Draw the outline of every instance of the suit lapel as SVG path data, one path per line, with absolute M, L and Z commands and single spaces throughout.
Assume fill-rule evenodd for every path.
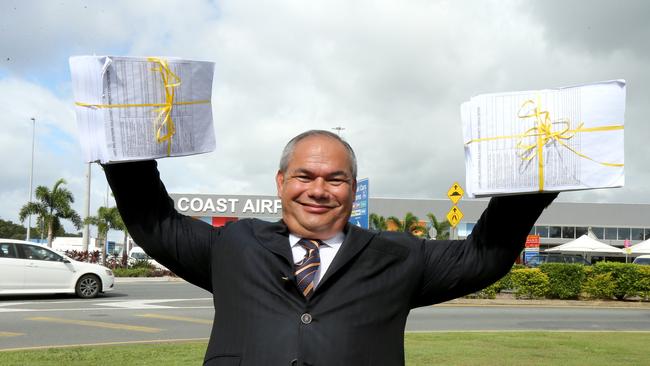
M 268 225 L 258 226 L 254 232 L 261 245 L 280 257 L 284 258 L 289 265 L 293 266 L 293 257 L 289 243 L 288 234 L 288 229 L 282 220 Z
M 362 229 L 354 225 L 347 224 L 347 233 L 344 242 L 334 258 L 324 277 L 320 281 L 316 291 L 331 277 L 337 272 L 359 253 L 362 250 L 366 247 L 374 235 L 372 232 Z

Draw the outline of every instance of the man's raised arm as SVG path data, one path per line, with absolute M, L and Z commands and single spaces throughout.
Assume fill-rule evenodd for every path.
M 414 307 L 445 301 L 477 291 L 493 283 L 506 274 L 523 249 L 526 238 L 534 224 L 545 208 L 557 197 L 558 193 L 535 193 L 492 198 L 470 235 L 464 240 L 424 241 L 422 249 L 422 259 L 423 273 L 421 291 L 416 296 L 413 302 Z
M 140 246 L 152 257 L 178 275 L 190 282 L 211 292 L 210 273 L 210 245 L 212 237 L 218 235 L 218 230 L 203 222 L 180 214 L 175 209 L 173 203 L 160 179 L 156 162 L 152 160 L 135 162 L 103 165 L 107 179 L 113 193 L 122 218 L 135 242 Z

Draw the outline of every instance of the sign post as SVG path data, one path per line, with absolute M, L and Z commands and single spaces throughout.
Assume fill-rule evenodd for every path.
M 540 254 L 540 235 L 528 235 L 526 239 L 523 260 L 524 264 L 527 264 L 530 259 Z
M 369 218 L 368 207 L 369 197 L 368 192 L 369 186 L 369 182 L 368 178 L 363 178 L 365 179 L 357 180 L 357 185 L 355 195 L 355 199 L 353 203 L 351 217 L 350 215 L 349 221 L 351 224 L 367 229 L 369 228 Z
M 456 205 L 463 196 L 464 192 L 461 186 L 456 182 L 450 187 L 447 193 L 448 198 L 452 201 L 453 205 L 447 214 L 446 217 L 452 229 L 451 235 L 451 239 L 458 239 L 456 227 L 460 221 L 463 217 L 463 213 Z

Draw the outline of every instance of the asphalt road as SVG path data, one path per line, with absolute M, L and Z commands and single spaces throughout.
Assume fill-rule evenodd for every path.
M 0 297 L 0 350 L 53 346 L 165 341 L 174 340 L 205 340 L 209 335 L 214 311 L 209 293 L 184 282 L 145 282 L 117 283 L 115 291 L 96 299 L 82 300 L 69 296 Z M 444 305 L 416 309 L 412 311 L 407 324 L 407 331 L 528 331 L 532 330 L 563 331 L 627 331 L 650 332 L 650 309 L 626 309 L 577 307 L 541 307 Z

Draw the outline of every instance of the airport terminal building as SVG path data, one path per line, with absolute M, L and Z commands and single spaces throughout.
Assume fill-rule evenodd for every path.
M 622 248 L 626 239 L 633 245 L 650 238 L 650 204 L 627 204 L 554 202 L 550 207 L 546 209 L 530 233 L 540 237 L 540 250 L 566 243 L 583 235 L 590 229 L 600 241 Z M 227 222 L 245 218 L 257 218 L 269 221 L 278 221 L 281 217 L 281 201 L 275 196 L 183 194 L 171 194 L 177 210 L 181 213 L 207 222 L 214 226 L 222 226 Z M 426 218 L 426 213 L 432 213 L 440 220 L 444 220 L 452 205 L 451 201 L 444 199 L 414 199 L 374 198 L 370 197 L 368 211 L 385 217 L 392 216 L 403 218 L 407 212 L 411 212 L 422 220 Z M 458 226 L 458 234 L 461 239 L 469 234 L 487 205 L 488 200 L 462 199 L 457 205 L 464 215 Z

